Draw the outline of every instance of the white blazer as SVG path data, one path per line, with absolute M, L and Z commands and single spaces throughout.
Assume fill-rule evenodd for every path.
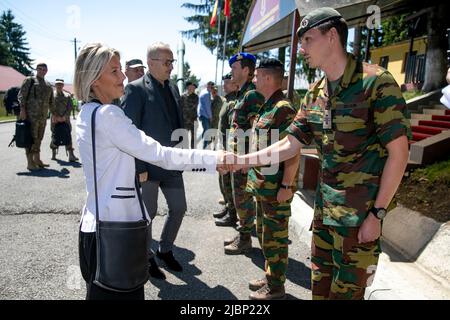
M 96 160 L 99 213 L 100 221 L 138 221 L 142 219 L 142 213 L 135 187 L 135 158 L 142 160 L 169 170 L 216 173 L 217 153 L 213 151 L 199 150 L 185 150 L 174 148 L 163 147 L 159 143 L 136 128 L 120 107 L 113 105 L 102 105 L 97 112 L 95 128 L 96 142 Z M 81 231 L 88 233 L 96 231 L 96 215 L 93 164 L 92 149 L 91 122 L 92 112 L 99 103 L 88 103 L 83 106 L 79 115 L 76 125 L 76 135 L 86 183 L 87 195 L 87 200 L 82 212 L 81 225 Z

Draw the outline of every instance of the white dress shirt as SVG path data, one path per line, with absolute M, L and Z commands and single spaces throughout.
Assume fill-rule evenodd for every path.
M 96 144 L 96 160 L 99 214 L 100 221 L 138 221 L 142 219 L 142 213 L 135 187 L 135 157 L 168 170 L 216 173 L 217 153 L 213 151 L 203 150 L 185 150 L 174 148 L 163 147 L 159 143 L 136 128 L 120 107 L 113 105 L 102 105 L 97 112 L 95 128 Z M 99 103 L 88 103 L 83 106 L 79 115 L 76 125 L 76 135 L 86 183 L 87 195 L 87 200 L 82 212 L 81 225 L 81 231 L 88 233 L 96 231 L 96 215 L 94 181 L 92 149 L 91 120 L 92 112 Z

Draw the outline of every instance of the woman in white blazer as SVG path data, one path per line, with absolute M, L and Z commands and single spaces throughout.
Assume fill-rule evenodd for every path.
M 82 212 L 80 231 L 80 267 L 87 286 L 87 299 L 144 299 L 144 287 L 130 293 L 119 293 L 101 288 L 94 283 L 96 260 L 95 234 L 96 230 L 96 210 L 94 186 L 91 117 L 95 108 L 99 107 L 96 115 L 95 134 L 98 204 L 100 221 L 142 221 L 142 213 L 135 185 L 135 158 L 145 161 L 169 170 L 215 173 L 218 160 L 222 160 L 225 154 L 220 152 L 197 150 L 186 150 L 164 147 L 135 127 L 120 107 L 110 104 L 113 100 L 121 97 L 124 92 L 123 82 L 125 77 L 121 70 L 119 52 L 101 44 L 89 44 L 82 49 L 76 62 L 74 81 L 75 94 L 78 100 L 87 101 L 82 107 L 76 126 L 76 135 L 85 177 L 87 193 L 87 200 Z

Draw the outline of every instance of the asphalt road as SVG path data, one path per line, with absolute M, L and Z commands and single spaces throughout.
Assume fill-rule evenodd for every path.
M 79 213 L 85 199 L 85 190 L 81 165 L 70 164 L 62 147 L 58 156 L 61 161 L 50 161 L 50 133 L 48 125 L 42 148 L 42 160 L 51 164 L 50 168 L 37 173 L 27 172 L 24 150 L 7 146 L 14 132 L 14 123 L 0 124 L 0 159 L 2 167 L 0 205 L 0 299 L 70 300 L 85 299 L 85 286 L 79 271 L 77 245 Z M 183 273 L 171 273 L 165 269 L 168 281 L 150 280 L 145 288 L 147 300 L 179 300 L 183 299 L 202 300 L 248 300 L 247 284 L 249 280 L 262 277 L 264 260 L 256 238 L 253 238 L 254 250 L 245 256 L 226 256 L 223 252 L 223 239 L 236 234 L 233 228 L 219 228 L 214 225 L 212 214 L 222 208 L 217 201 L 220 195 L 217 175 L 209 175 L 186 173 L 184 177 L 188 202 L 188 210 L 179 234 L 174 252 L 184 267 Z M 309 248 L 298 239 L 295 232 L 291 232 L 290 256 L 286 287 L 289 299 L 310 299 Z M 154 222 L 154 236 L 158 238 L 168 209 L 164 199 L 160 194 L 158 216 Z

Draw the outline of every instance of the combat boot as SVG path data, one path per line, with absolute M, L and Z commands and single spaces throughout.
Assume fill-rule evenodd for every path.
M 263 287 L 256 291 L 251 293 L 249 296 L 250 300 L 281 300 L 286 298 L 285 290 L 284 285 L 278 286 L 269 286 L 269 284 L 265 284 Z
M 31 153 L 26 153 L 27 161 L 27 169 L 30 171 L 35 171 L 40 170 L 40 167 L 34 163 L 33 158 L 33 154 Z
M 52 149 L 52 156 L 51 160 L 58 160 L 56 158 L 57 150 L 58 149 Z
M 46 164 L 41 161 L 40 157 L 40 153 L 38 152 L 39 153 L 34 153 L 33 155 L 33 159 L 34 163 L 40 167 L 41 168 L 45 168 L 51 166 L 48 164 Z
M 260 279 L 249 281 L 249 289 L 252 291 L 257 291 L 264 287 L 264 286 L 268 284 L 267 278 L 265 277 L 262 279 Z
M 227 246 L 231 244 L 236 241 L 238 241 L 239 236 L 240 238 L 240 233 L 237 234 L 237 235 L 231 238 L 229 238 L 225 240 L 224 241 L 224 246 Z
M 213 217 L 218 219 L 223 218 L 226 214 L 227 216 L 228 210 L 228 209 L 226 206 L 221 212 L 215 213 L 214 212 Z
M 79 160 L 74 154 L 73 148 L 72 150 L 68 150 L 69 156 L 69 162 L 77 162 Z
M 224 250 L 225 254 L 230 255 L 237 255 L 246 253 L 250 251 L 252 247 L 251 234 L 249 233 L 240 233 L 239 237 L 236 237 L 235 241 L 228 245 L 224 247 Z

